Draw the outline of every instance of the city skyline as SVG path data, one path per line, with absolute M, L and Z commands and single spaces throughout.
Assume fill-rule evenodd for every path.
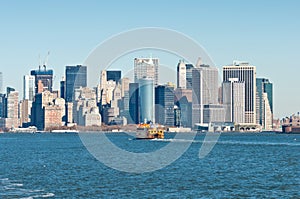
M 231 1 L 223 2 L 206 1 L 184 2 L 177 1 L 170 6 L 168 2 L 153 1 L 140 3 L 142 7 L 148 7 L 156 3 L 155 15 L 142 15 L 143 10 L 135 10 L 132 2 L 98 2 L 94 1 L 80 2 L 72 2 L 46 1 L 33 3 L 8 1 L 1 3 L 0 12 L 1 23 L 3 26 L 1 56 L 1 72 L 3 72 L 3 85 L 15 87 L 18 91 L 22 91 L 22 76 L 28 73 L 30 69 L 38 67 L 40 55 L 42 63 L 47 52 L 51 51 L 48 63 L 49 67 L 54 68 L 56 82 L 63 76 L 64 66 L 82 64 L 89 53 L 96 46 L 112 35 L 131 29 L 152 26 L 173 29 L 189 36 L 205 47 L 219 69 L 224 65 L 231 63 L 232 59 L 248 60 L 259 68 L 257 76 L 262 77 L 268 74 L 268 78 L 275 83 L 274 92 L 275 103 L 274 116 L 282 118 L 298 111 L 300 96 L 296 93 L 298 74 L 290 71 L 297 71 L 298 50 L 299 42 L 298 36 L 300 32 L 298 19 L 300 14 L 297 10 L 300 2 L 292 1 L 260 2 L 261 1 L 242 2 Z M 197 13 L 201 10 L 202 15 L 208 17 L 201 17 L 197 14 L 186 15 L 184 18 L 175 11 L 185 9 L 190 13 Z M 178 60 L 165 60 L 161 59 L 161 63 L 175 68 Z M 124 14 L 120 15 L 113 15 L 110 10 Z M 124 64 L 132 66 L 132 60 Z M 104 20 L 108 15 L 112 20 Z M 81 13 L 81 15 L 73 15 L 74 12 Z M 19 15 L 10 15 L 17 12 Z M 77 47 L 80 40 L 80 48 Z M 102 12 L 98 12 L 101 7 Z M 58 83 L 55 88 L 59 87 Z

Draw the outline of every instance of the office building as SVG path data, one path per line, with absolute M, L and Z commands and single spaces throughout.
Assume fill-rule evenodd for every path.
M 54 96 L 53 95 L 50 91 L 45 91 L 41 93 L 37 93 L 35 96 L 34 101 L 32 105 L 31 114 L 32 114 L 31 121 L 32 125 L 36 126 L 38 130 L 44 130 L 45 128 L 44 111 L 44 107 L 53 105 Z
M 80 88 L 81 87 L 86 87 L 87 85 L 87 68 L 86 66 L 78 65 L 76 66 L 66 66 L 65 74 L 66 78 L 65 87 L 65 98 L 66 102 L 73 102 L 75 99 L 74 93 L 76 89 Z
M 20 126 L 25 127 L 26 127 L 30 126 L 31 122 L 31 115 L 32 101 L 28 100 L 29 99 L 26 99 L 22 100 L 19 104 L 19 114 L 20 122 Z
M 158 75 L 159 59 L 157 58 L 135 58 L 134 61 L 134 82 L 137 83 L 139 82 L 139 79 L 145 78 L 152 79 L 154 82 L 154 86 L 158 85 Z
M 185 60 L 180 60 L 177 66 L 177 88 L 186 89 L 192 89 L 192 73 L 194 66 L 192 64 L 188 64 L 183 61 Z
M 34 76 L 35 80 L 35 94 L 38 93 L 40 93 L 47 90 L 51 92 L 52 92 L 53 82 L 53 70 L 49 69 L 48 71 L 45 65 L 43 70 L 40 66 L 39 69 L 35 70 L 32 70 L 30 74 L 32 76 Z
M 74 122 L 78 124 L 80 126 L 101 126 L 101 120 L 102 120 L 96 100 L 96 91 L 93 89 L 89 89 L 91 88 L 83 87 L 85 88 L 80 88 L 75 90 L 76 100 L 75 98 L 73 109 L 73 116 Z
M 223 66 L 223 82 L 225 82 L 229 81 L 229 79 L 233 78 L 237 78 L 239 82 L 244 82 L 245 84 L 245 123 L 253 124 L 256 123 L 256 67 L 251 65 L 247 62 L 234 61 L 233 65 L 225 66 Z
M 64 76 L 60 82 L 60 98 L 61 98 L 65 99 L 66 97 L 65 98 L 66 90 L 66 84 Z
M 256 81 L 257 94 L 256 99 L 256 123 L 261 125 L 263 130 L 271 130 L 273 126 L 273 85 L 268 79 L 264 78 L 257 78 Z
M 4 73 L 0 72 L 0 94 L 4 93 L 3 92 L 3 74 Z
M 6 126 L 6 128 L 13 128 L 11 127 L 18 128 L 19 126 L 19 103 L 18 105 L 19 97 L 19 92 L 17 91 L 12 91 L 7 93 L 6 116 L 6 118 L 10 119 L 12 125 L 10 126 Z
M 107 81 L 111 80 L 117 82 L 115 83 L 119 83 L 121 79 L 121 71 L 119 70 L 107 70 L 106 73 L 107 74 L 106 77 L 106 81 Z
M 244 82 L 240 82 L 239 83 L 238 78 L 229 78 L 229 81 L 225 82 L 222 83 L 222 95 L 223 93 L 222 99 L 225 110 L 225 122 L 236 123 L 236 124 L 245 123 L 245 84 Z
M 155 88 L 155 119 L 156 123 L 168 126 L 174 126 L 174 89 L 175 88 L 164 85 L 160 85 Z
M 35 77 L 31 75 L 25 75 L 23 78 L 23 100 L 26 100 L 33 101 L 35 93 Z
M 155 114 L 154 105 L 155 107 L 154 100 L 154 80 L 151 78 L 141 78 L 143 79 L 139 79 L 139 86 L 140 110 L 140 122 L 144 122 L 144 123 L 148 122 L 152 122 L 155 123 Z
M 129 86 L 129 113 L 130 117 L 126 119 L 128 119 L 128 123 L 133 124 L 139 124 L 139 84 L 137 83 L 130 83 Z
M 218 103 L 218 70 L 217 68 L 202 64 L 198 67 L 194 68 L 192 72 L 192 86 L 193 90 L 192 101 L 192 124 L 198 123 L 203 124 L 204 122 L 203 116 L 204 106 L 209 104 L 213 105 L 217 105 Z

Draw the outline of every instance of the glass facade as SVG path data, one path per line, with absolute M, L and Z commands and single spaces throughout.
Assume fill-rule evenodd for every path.
M 65 73 L 66 77 L 65 88 L 65 98 L 66 102 L 71 102 L 75 100 L 75 94 L 74 96 L 75 90 L 81 87 L 87 87 L 87 68 L 86 66 L 78 65 L 76 66 L 66 66 L 66 70 Z

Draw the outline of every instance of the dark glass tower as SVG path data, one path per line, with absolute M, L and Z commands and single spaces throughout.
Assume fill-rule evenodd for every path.
M 139 122 L 139 84 L 137 83 L 130 83 L 129 86 L 129 106 L 130 118 L 128 118 L 128 123 L 133 124 L 138 124 Z
M 116 82 L 116 83 L 120 83 L 119 82 L 121 78 L 121 71 L 115 70 L 117 71 L 107 71 L 107 81 L 112 80 Z
M 155 89 L 155 111 L 156 123 L 157 123 L 168 126 L 173 126 L 174 124 L 174 90 L 172 87 L 159 85 Z
M 74 94 L 75 89 L 77 89 L 81 87 L 87 87 L 87 68 L 86 66 L 78 65 L 76 66 L 66 66 L 65 77 L 66 75 L 65 86 L 65 98 L 66 102 L 70 102 L 74 101 Z

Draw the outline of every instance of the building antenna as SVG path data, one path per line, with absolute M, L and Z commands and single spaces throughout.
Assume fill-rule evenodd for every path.
M 49 50 L 45 58 L 43 67 L 44 67 L 45 72 L 46 71 L 47 63 L 48 65 L 48 60 L 50 53 L 50 52 Z
M 39 72 L 41 68 L 41 62 L 40 53 L 38 56 L 39 61 L 38 59 L 39 65 Z

